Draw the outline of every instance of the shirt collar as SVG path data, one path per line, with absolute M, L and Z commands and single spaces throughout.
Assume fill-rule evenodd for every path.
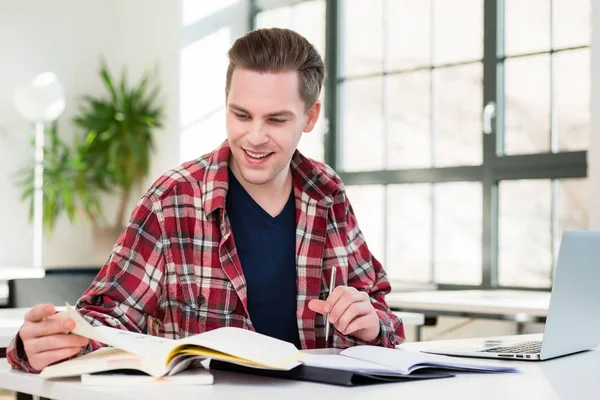
M 314 200 L 328 207 L 333 203 L 333 197 L 339 189 L 339 183 L 323 172 L 327 167 L 303 156 L 297 149 L 290 163 L 295 189 L 305 193 Z M 216 210 L 225 208 L 229 181 L 228 170 L 229 159 L 231 151 L 227 140 L 209 155 L 202 185 L 203 205 L 206 215 L 210 214 Z

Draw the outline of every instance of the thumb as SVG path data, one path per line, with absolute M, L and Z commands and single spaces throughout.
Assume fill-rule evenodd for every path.
M 309 309 L 320 314 L 327 314 L 325 313 L 324 309 L 326 302 L 322 300 L 312 299 L 314 300 L 309 301 L 308 305 Z
M 42 320 L 46 317 L 49 317 L 55 314 L 55 307 L 51 304 L 39 304 L 34 306 L 28 311 L 24 317 L 24 321 L 34 322 L 38 322 Z

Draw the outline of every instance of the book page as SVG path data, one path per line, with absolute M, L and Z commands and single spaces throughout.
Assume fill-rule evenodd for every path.
M 239 328 L 225 327 L 176 341 L 180 345 L 194 345 L 203 347 L 227 354 L 236 358 L 245 365 L 252 364 L 272 369 L 289 370 L 301 364 L 302 354 L 293 344 L 251 331 Z M 214 359 L 220 359 L 216 352 L 206 352 Z M 230 358 L 223 361 L 236 363 L 235 359 Z M 194 353 L 199 355 L 202 349 Z
M 131 332 L 106 326 L 100 326 L 94 327 L 81 316 L 74 308 L 67 304 L 67 316 L 74 320 L 76 325 L 73 333 L 92 339 L 113 347 L 124 350 L 135 355 L 151 359 L 162 367 L 167 365 L 167 357 L 171 350 L 177 345 L 174 340 L 165 338 L 156 337 L 149 335 Z
M 438 355 L 429 354 L 420 352 L 386 348 L 375 346 L 369 346 L 363 345 L 350 348 L 343 350 L 340 354 L 344 356 L 374 363 L 384 366 L 392 368 L 401 373 L 406 375 L 418 369 L 427 368 L 440 368 L 456 370 L 484 372 L 515 372 L 518 370 L 511 367 L 487 364 L 483 361 Z

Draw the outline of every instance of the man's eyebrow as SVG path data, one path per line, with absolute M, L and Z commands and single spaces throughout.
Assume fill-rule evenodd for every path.
M 293 117 L 294 115 L 295 114 L 291 111 L 287 110 L 283 110 L 267 114 L 267 117 L 283 117 L 281 116 Z
M 229 104 L 229 108 L 230 108 L 243 113 L 250 114 L 248 111 L 241 107 L 234 104 Z
M 274 117 L 278 117 L 285 116 L 292 117 L 295 115 L 292 111 L 288 110 L 281 110 L 279 111 L 273 112 L 266 115 L 267 118 Z M 234 104 L 229 104 L 229 108 L 233 109 L 240 112 L 251 115 L 251 113 L 242 107 L 239 106 Z

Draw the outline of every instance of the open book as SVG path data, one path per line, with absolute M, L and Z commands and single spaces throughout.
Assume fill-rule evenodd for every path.
M 135 370 L 143 372 L 155 378 L 164 378 L 175 375 L 193 366 L 197 361 L 206 359 L 219 360 L 252 368 L 259 368 L 285 371 L 300 365 L 302 354 L 293 344 L 244 329 L 228 327 L 218 329 L 181 339 L 175 340 L 130 332 L 104 326 L 93 327 L 75 310 L 67 303 L 67 314 L 75 323 L 74 333 L 105 344 L 113 348 L 104 348 L 77 358 L 46 367 L 39 376 L 46 378 L 53 378 L 84 375 L 106 371 L 123 370 Z
M 68 361 L 46 367 L 41 373 L 41 377 L 50 378 L 77 376 L 98 382 L 110 382 L 110 377 L 98 376 L 99 372 L 122 370 L 141 371 L 154 378 L 178 380 L 177 375 L 183 374 L 180 380 L 182 384 L 197 383 L 212 383 L 212 374 L 201 369 L 196 374 L 211 375 L 205 379 L 190 372 L 202 360 L 211 359 L 210 369 L 224 369 L 232 371 L 350 386 L 354 384 L 356 379 L 375 381 L 393 381 L 450 377 L 449 371 L 456 370 L 479 372 L 516 372 L 515 368 L 484 363 L 480 360 L 471 360 L 404 350 L 390 349 L 374 346 L 357 346 L 343 350 L 327 349 L 300 352 L 293 344 L 240 328 L 225 327 L 177 340 L 168 339 L 130 332 L 104 326 L 93 327 L 71 307 L 67 304 L 67 315 L 76 322 L 74 333 L 111 346 Z

